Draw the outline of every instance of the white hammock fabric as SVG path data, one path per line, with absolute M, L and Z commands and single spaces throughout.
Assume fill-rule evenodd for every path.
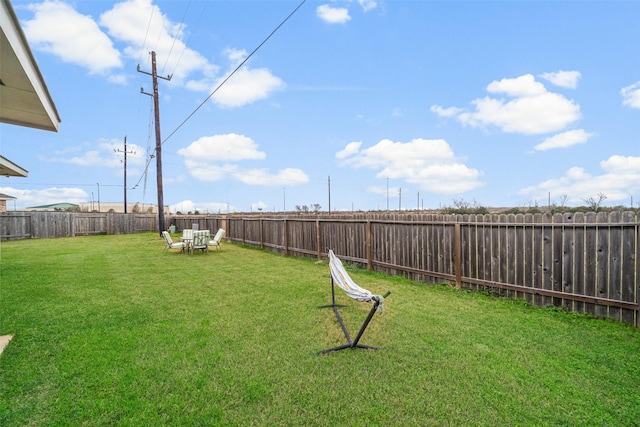
M 369 291 L 357 285 L 350 277 L 346 271 L 340 259 L 334 254 L 332 250 L 328 250 L 329 262 L 331 275 L 335 283 L 344 290 L 347 295 L 356 300 L 363 302 L 379 301 L 378 310 L 382 311 L 384 298 L 380 295 L 374 295 Z

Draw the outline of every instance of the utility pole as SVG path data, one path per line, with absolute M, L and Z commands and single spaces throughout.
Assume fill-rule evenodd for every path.
M 115 152 L 120 152 L 124 153 L 124 213 L 127 213 L 127 153 L 134 154 L 136 153 L 132 151 L 127 151 L 127 136 L 125 136 L 124 139 L 124 150 L 116 150 L 114 149 Z
M 402 195 L 402 188 L 399 188 L 399 209 L 397 210 L 401 211 L 401 207 Z
M 156 144 L 155 154 L 156 156 L 157 180 L 158 206 L 159 233 L 161 234 L 165 230 L 164 207 L 163 194 L 162 171 L 161 144 L 160 122 L 159 109 L 158 83 L 157 79 L 159 77 L 165 80 L 171 80 L 172 76 L 168 74 L 167 78 L 157 75 L 156 60 L 156 55 L 155 51 L 151 51 L 152 63 L 152 72 L 150 73 L 141 70 L 139 64 L 136 71 L 152 76 L 153 88 L 153 94 L 145 92 L 141 87 L 141 93 L 154 97 L 155 126 Z

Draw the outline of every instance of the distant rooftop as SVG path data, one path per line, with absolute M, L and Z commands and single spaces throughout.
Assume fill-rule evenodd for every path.
M 57 209 L 64 210 L 72 208 L 79 207 L 79 205 L 65 202 L 66 203 L 57 203 L 45 205 L 29 207 L 26 208 L 26 210 L 55 210 Z

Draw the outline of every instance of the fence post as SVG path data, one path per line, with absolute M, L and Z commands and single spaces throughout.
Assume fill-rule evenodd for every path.
M 367 268 L 368 270 L 372 270 L 372 230 L 371 221 L 367 219 L 366 224 L 366 250 L 367 264 Z
M 454 227 L 454 263 L 456 286 L 457 289 L 461 289 L 461 267 L 462 263 L 461 258 L 461 227 L 459 223 L 456 223 Z
M 246 222 L 244 216 L 241 220 L 242 228 L 242 243 L 245 244 L 246 244 Z
M 263 249 L 264 249 L 264 245 L 263 226 L 263 220 L 264 219 L 260 218 L 259 223 L 259 228 L 260 244 L 260 248 Z
M 284 253 L 285 255 L 289 255 L 288 245 L 288 223 L 286 217 L 284 220 L 283 229 L 284 237 L 283 235 Z
M 320 226 L 320 222 L 319 218 L 316 218 L 316 231 L 317 251 L 317 258 L 319 262 L 321 259 L 321 235 L 320 230 L 321 230 Z

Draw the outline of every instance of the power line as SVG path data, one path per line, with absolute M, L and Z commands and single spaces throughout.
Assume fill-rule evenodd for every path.
M 203 107 L 210 98 L 245 64 L 268 40 L 292 17 L 302 6 L 307 0 L 303 0 L 269 35 L 235 68 L 235 69 L 217 86 L 202 103 L 179 124 L 175 130 L 170 133 L 168 137 L 166 137 L 162 143 L 163 144 L 169 140 L 189 119 L 202 107 Z
M 144 51 L 144 47 L 145 47 L 149 31 L 154 13 L 156 6 L 152 5 L 151 13 L 149 19 L 143 43 L 140 50 L 140 55 L 138 61 L 139 64 L 141 61 L 142 55 Z
M 302 0 L 298 5 L 269 35 L 244 59 L 209 95 L 204 101 L 177 126 L 175 130 L 170 133 L 169 136 L 164 139 L 161 144 L 162 145 L 166 142 L 183 126 L 191 119 L 200 108 L 204 106 L 209 99 L 245 64 L 282 26 L 299 10 L 306 1 L 307 0 Z M 146 186 L 146 177 L 149 166 L 154 155 L 152 153 L 148 159 L 145 167 L 145 171 L 136 184 L 134 188 L 139 185 L 143 178 L 145 179 L 145 188 Z
M 191 35 L 195 33 L 197 30 L 201 21 L 208 4 L 208 2 L 204 0 L 203 4 L 203 8 L 199 15 L 195 25 L 191 30 L 188 37 L 184 42 L 184 48 L 183 48 L 171 74 L 173 75 L 181 62 L 183 56 L 187 48 L 188 43 L 191 39 Z
M 186 16 L 191 4 L 191 0 L 189 0 L 181 21 L 178 28 L 175 32 L 174 36 L 172 37 L 173 39 L 171 47 L 165 59 L 165 63 L 163 65 L 161 72 L 161 74 L 163 74 L 166 67 L 176 42 L 177 38 L 177 37 L 180 33 L 183 27 Z

